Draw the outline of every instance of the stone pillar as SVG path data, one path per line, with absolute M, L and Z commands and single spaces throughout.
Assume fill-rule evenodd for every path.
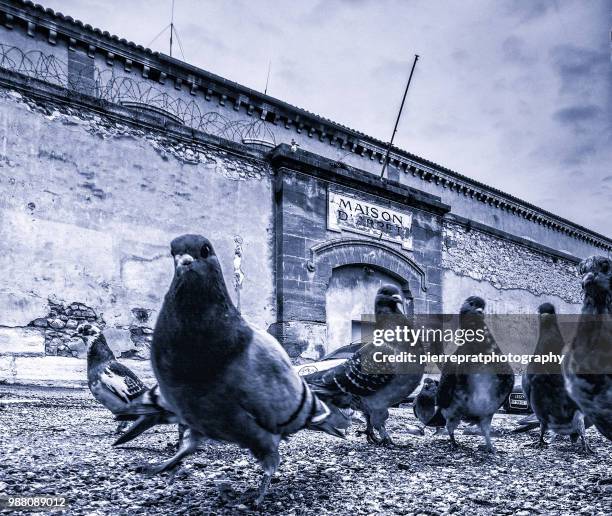
M 300 356 L 317 359 L 324 353 L 326 337 L 325 296 L 326 285 L 314 280 L 313 271 L 309 269 L 309 255 L 311 247 L 325 239 L 325 227 L 327 191 L 325 182 L 286 168 L 280 168 L 277 172 L 276 185 L 275 224 L 276 242 L 276 264 L 277 322 L 269 329 L 286 349 L 293 359 Z

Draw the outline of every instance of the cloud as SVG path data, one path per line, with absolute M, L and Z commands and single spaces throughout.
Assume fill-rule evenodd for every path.
M 379 64 L 375 65 L 371 70 L 372 77 L 383 77 L 388 80 L 394 81 L 401 80 L 400 82 L 404 82 L 407 80 L 412 63 L 412 60 L 386 59 L 382 59 Z
M 530 22 L 539 18 L 545 17 L 551 9 L 558 9 L 558 3 L 552 0 L 514 0 L 505 4 L 505 9 L 508 14 L 518 17 L 519 21 L 523 23 Z
M 586 143 L 570 146 L 562 151 L 563 155 L 562 160 L 563 165 L 568 166 L 576 166 L 584 164 L 585 161 L 594 155 L 597 151 L 597 147 L 591 142 L 584 142 Z
M 206 27 L 206 28 L 193 24 L 189 24 L 181 28 L 181 37 L 186 40 L 198 41 L 198 46 L 200 51 L 204 49 L 225 53 L 229 50 L 228 46 L 224 43 L 223 39 L 211 34 L 210 28 Z
M 583 122 L 591 121 L 599 116 L 602 111 L 600 107 L 593 105 L 576 105 L 561 109 L 555 112 L 554 117 L 563 124 L 574 126 Z
M 310 11 L 303 16 L 302 21 L 310 25 L 316 25 L 328 23 L 336 19 L 343 10 L 347 10 L 363 9 L 367 7 L 371 4 L 378 7 L 385 1 L 383 0 L 319 0 Z
M 602 50 L 589 48 L 584 48 L 567 44 L 554 46 L 550 51 L 553 67 L 557 72 L 561 80 L 561 92 L 569 92 L 579 90 L 589 85 L 589 81 L 594 80 L 598 82 L 605 78 L 607 69 L 609 65 L 609 54 Z
M 509 63 L 523 65 L 530 65 L 534 63 L 535 59 L 533 56 L 528 55 L 526 49 L 525 40 L 513 35 L 508 37 L 503 41 L 501 46 L 503 59 Z

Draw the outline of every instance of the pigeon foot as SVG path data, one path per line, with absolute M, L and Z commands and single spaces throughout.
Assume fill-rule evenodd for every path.
M 549 445 L 549 443 L 543 440 L 540 440 L 534 443 L 528 444 L 525 446 L 528 448 L 541 449 L 539 450 L 546 449 Z
M 172 469 L 176 465 L 168 465 L 165 463 L 157 464 L 153 464 L 145 463 L 147 464 L 142 464 L 136 467 L 135 471 L 138 473 L 141 473 L 148 477 L 151 477 L 158 474 Z

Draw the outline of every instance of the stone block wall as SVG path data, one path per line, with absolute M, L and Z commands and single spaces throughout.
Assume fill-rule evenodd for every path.
M 86 345 L 83 339 L 75 335 L 78 325 L 85 322 L 89 322 L 95 324 L 103 330 L 105 325 L 102 318 L 97 315 L 94 309 L 81 303 L 73 303 L 65 304 L 49 300 L 49 312 L 46 317 L 40 317 L 30 322 L 30 326 L 39 329 L 43 333 L 45 341 L 45 355 L 86 358 Z
M 446 313 L 455 313 L 464 298 L 470 295 L 481 295 L 489 300 L 490 311 L 498 313 L 534 313 L 540 303 L 550 300 L 565 313 L 578 313 L 582 302 L 580 281 L 575 260 L 550 255 L 531 247 L 449 220 L 444 220 L 442 264 L 444 280 L 444 304 Z

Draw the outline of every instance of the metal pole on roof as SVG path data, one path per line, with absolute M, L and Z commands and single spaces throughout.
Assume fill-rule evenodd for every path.
M 267 94 L 269 84 L 271 68 L 271 61 L 270 59 L 268 69 L 266 82 L 264 94 Z
M 174 27 L 174 22 L 173 24 L 174 16 L 174 0 L 172 0 L 171 20 L 170 27 L 170 45 L 169 54 L 171 58 L 172 56 L 173 39 Z
M 415 55 L 411 70 L 401 103 L 400 107 L 395 124 L 391 139 L 388 145 L 385 157 L 383 161 L 383 165 L 380 177 L 380 179 L 383 179 L 390 153 L 397 130 L 400 119 L 407 95 L 411 82 L 417 61 L 419 59 L 419 55 Z

